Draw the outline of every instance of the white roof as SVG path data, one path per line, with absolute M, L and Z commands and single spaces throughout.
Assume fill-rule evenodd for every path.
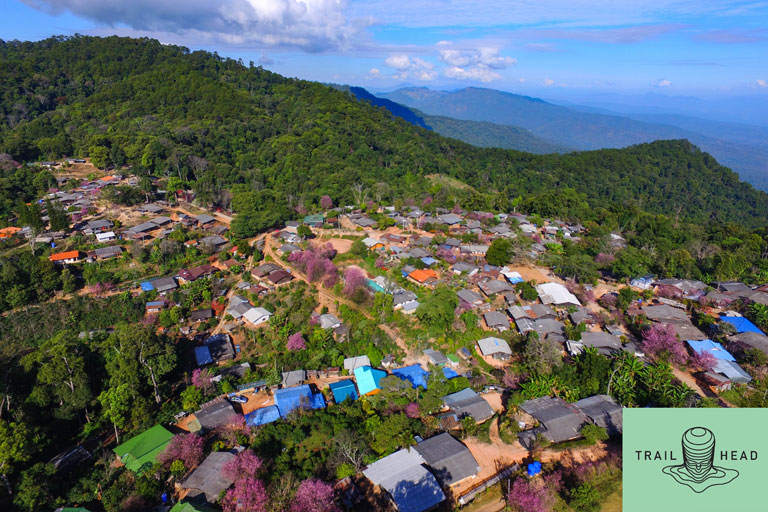
M 269 311 L 262 307 L 253 307 L 244 313 L 243 316 L 247 321 L 253 324 L 258 324 L 263 322 L 268 321 L 272 314 Z
M 362 240 L 362 241 L 364 245 L 369 248 L 381 243 L 381 241 L 377 239 L 370 237 L 368 237 Z
M 116 238 L 115 232 L 111 231 L 107 232 L 102 233 L 98 233 L 97 232 L 96 237 L 98 241 L 107 241 Z
M 559 305 L 566 304 L 581 305 L 579 301 L 565 286 L 558 283 L 543 283 L 535 287 L 543 304 L 554 304 Z
M 367 366 L 372 366 L 369 358 L 367 355 L 345 358 L 344 360 L 343 367 L 351 373 L 358 367 Z

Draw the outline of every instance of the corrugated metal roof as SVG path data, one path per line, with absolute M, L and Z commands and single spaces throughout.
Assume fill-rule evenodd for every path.
M 370 465 L 362 472 L 371 482 L 387 490 L 395 502 L 400 512 L 421 512 L 429 509 L 445 500 L 445 496 L 434 476 L 423 466 L 425 462 L 421 455 L 414 449 L 403 449 L 379 460 Z
M 479 464 L 467 447 L 447 433 L 441 433 L 419 443 L 415 448 L 426 462 L 433 470 L 438 480 L 447 485 L 451 485 L 464 479 L 477 474 L 480 470 Z

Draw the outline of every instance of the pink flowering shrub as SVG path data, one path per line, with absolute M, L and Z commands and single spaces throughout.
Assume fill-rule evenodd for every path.
M 615 255 L 608 253 L 599 253 L 595 258 L 595 262 L 600 265 L 612 263 L 615 259 Z
M 407 404 L 404 410 L 406 415 L 410 418 L 420 418 L 420 408 L 417 402 L 411 402 Z
M 333 202 L 331 198 L 327 195 L 323 195 L 320 200 L 320 205 L 323 210 L 328 210 L 332 208 L 333 208 Z

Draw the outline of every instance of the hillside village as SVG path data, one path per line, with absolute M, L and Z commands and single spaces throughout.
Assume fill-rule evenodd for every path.
M 350 510 L 448 510 L 482 500 L 493 486 L 513 475 L 589 463 L 605 474 L 620 451 L 622 406 L 727 407 L 744 406 L 767 369 L 768 338 L 760 327 L 768 317 L 768 286 L 637 275 L 621 280 L 603 272 L 598 279 L 577 281 L 546 265 L 546 257 L 592 236 L 581 224 L 519 213 L 433 208 L 427 203 L 335 207 L 330 199 L 314 212 L 297 211 L 295 221 L 249 239 L 236 239 L 231 232 L 232 214 L 198 204 L 191 190 L 166 191 L 138 176 L 97 172 L 85 159 L 46 163 L 58 184 L 39 200 L 41 224 L 24 226 L 20 219 L 0 231 L 5 252 L 35 250 L 74 280 L 50 300 L 127 295 L 144 303 L 141 324 L 152 328 L 166 343 L 176 345 L 186 366 L 174 417 L 138 432 L 113 422 L 114 435 L 63 451 L 50 463 L 65 472 L 107 447 L 114 452 L 114 462 L 137 477 L 165 463 L 172 473 L 162 505 L 171 512 L 217 510 L 243 482 L 231 468 L 248 462 L 250 443 L 264 431 L 276 436 L 284 424 L 314 425 L 312 417 L 347 415 L 373 433 L 371 446 L 354 448 L 326 479 L 333 506 Z M 291 456 L 313 461 L 307 440 L 295 439 Z M 196 442 L 204 443 L 205 450 L 189 460 L 171 455 Z M 627 246 L 621 233 L 612 231 L 606 240 L 615 253 Z M 54 210 L 67 213 L 67 228 L 52 232 Z M 78 333 L 85 340 L 111 335 L 111 328 Z M 298 462 L 279 460 L 290 468 Z

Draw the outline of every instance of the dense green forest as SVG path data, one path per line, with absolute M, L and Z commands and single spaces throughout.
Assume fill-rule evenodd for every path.
M 714 218 L 754 226 L 763 224 L 768 212 L 768 196 L 739 181 L 737 176 L 686 141 L 663 141 L 617 150 L 605 150 L 564 155 L 535 155 L 505 150 L 476 148 L 416 127 L 330 86 L 282 77 L 257 67 L 209 53 L 161 44 L 149 39 L 76 37 L 52 38 L 38 42 L 0 42 L 0 149 L 18 162 L 69 155 L 90 156 L 99 166 L 133 165 L 134 171 L 171 176 L 194 187 L 200 199 L 224 206 L 230 201 L 239 215 L 233 229 L 239 235 L 248 235 L 286 219 L 298 204 L 313 205 L 326 193 L 341 205 L 360 199 L 352 187 L 359 183 L 365 191 L 378 187 L 382 199 L 428 193 L 431 185 L 423 176 L 437 173 L 457 178 L 484 192 L 463 199 L 465 208 L 507 208 L 516 195 L 546 193 L 571 188 L 579 193 L 578 209 L 568 209 L 569 200 L 560 201 L 560 215 L 596 218 L 595 208 L 632 203 L 647 211 L 700 221 Z M 17 170 L 4 170 L 0 188 L 0 205 L 18 196 Z

